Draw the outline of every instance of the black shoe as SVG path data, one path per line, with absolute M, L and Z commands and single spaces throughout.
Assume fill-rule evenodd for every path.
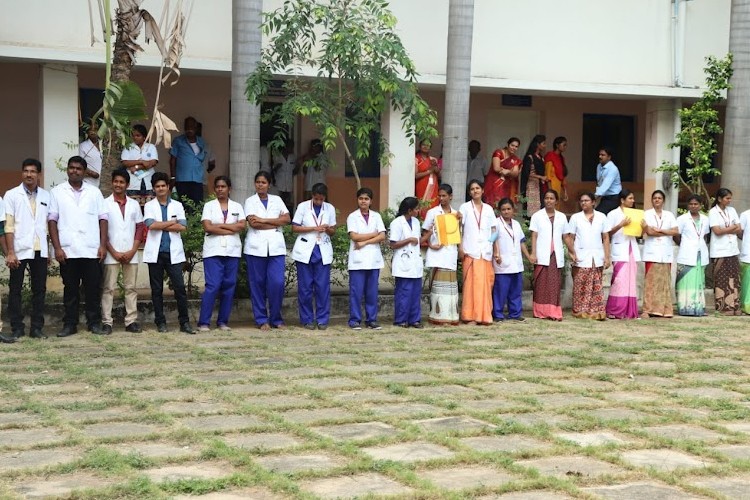
M 0 343 L 8 343 L 6 344 L 15 343 L 16 341 L 16 339 L 14 337 L 10 337 L 0 334 Z
M 25 330 L 25 328 L 21 327 L 23 328 L 12 330 L 11 334 L 13 338 L 18 339 L 25 336 L 26 335 Z
M 371 329 L 372 330 L 381 330 L 382 328 L 380 324 L 374 321 L 367 324 L 367 328 Z
M 134 322 L 126 326 L 125 330 L 128 332 L 133 333 L 141 333 L 142 331 L 141 327 L 140 326 L 137 322 Z
M 395 328 L 396 327 L 407 328 L 409 326 L 408 323 L 404 322 L 400 323 L 394 323 Z
M 328 327 L 328 325 L 326 324 L 318 324 L 317 328 L 320 330 L 326 330 Z
M 187 323 L 183 323 L 180 327 L 180 331 L 184 333 L 193 335 L 196 334 L 189 322 L 185 322 Z
M 421 322 L 417 322 L 409 325 L 411 328 L 422 329 L 424 328 L 423 324 Z
M 520 322 L 524 322 L 526 321 L 525 317 L 521 317 L 523 316 L 516 318 L 512 318 L 513 321 Z
M 107 335 L 111 334 L 111 327 L 110 325 L 108 331 L 100 324 L 94 324 L 89 327 L 89 331 L 93 334 L 96 335 Z
M 77 327 L 75 326 L 64 326 L 62 330 L 57 334 L 57 337 L 65 337 L 73 335 L 77 333 Z
M 316 329 L 316 325 L 314 323 L 310 323 L 303 325 L 303 327 L 308 330 L 314 330 Z
M 104 324 L 100 329 L 100 334 L 103 335 L 111 335 L 112 333 L 112 326 L 107 324 Z M 96 331 L 92 331 L 93 334 Z
M 349 326 L 350 329 L 355 330 L 361 330 L 362 328 L 360 324 L 361 323 L 351 323 Z
M 31 330 L 30 335 L 31 338 L 44 339 L 48 338 L 48 336 L 44 334 L 41 328 L 35 328 Z
M 163 324 L 157 324 L 157 331 L 161 333 L 165 333 L 169 331 L 168 330 L 166 323 L 161 323 Z

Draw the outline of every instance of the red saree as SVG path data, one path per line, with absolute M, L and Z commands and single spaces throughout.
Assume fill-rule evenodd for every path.
M 518 177 L 502 176 L 493 169 L 495 168 L 491 168 L 485 178 L 484 193 L 484 202 L 494 207 L 502 198 L 509 198 L 517 203 L 518 187 Z M 508 170 L 518 170 L 521 160 L 516 156 L 508 153 L 502 149 L 496 149 L 491 158 L 500 158 L 500 168 Z

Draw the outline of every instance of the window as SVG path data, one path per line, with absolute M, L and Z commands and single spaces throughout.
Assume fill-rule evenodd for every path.
M 379 125 L 377 129 L 372 131 L 370 135 L 370 145 L 369 154 L 364 158 L 356 158 L 356 154 L 357 140 L 353 137 L 347 137 L 346 142 L 350 152 L 354 155 L 358 173 L 361 178 L 376 178 L 380 177 L 380 154 L 379 145 L 381 135 Z M 353 177 L 353 172 L 349 160 L 345 158 L 345 173 L 346 177 Z M 347 117 L 349 117 L 349 111 L 347 111 Z
M 601 147 L 605 146 L 611 148 L 613 152 L 613 161 L 617 166 L 620 172 L 621 180 L 625 182 L 631 182 L 636 180 L 636 166 L 635 139 L 636 133 L 635 122 L 635 116 L 594 114 L 583 114 L 583 138 L 581 163 L 582 167 L 582 181 L 596 181 L 596 171 L 595 167 L 598 162 L 598 153 Z

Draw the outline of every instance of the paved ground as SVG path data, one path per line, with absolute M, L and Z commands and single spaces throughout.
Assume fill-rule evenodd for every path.
M 316 333 L 299 329 L 267 333 L 248 328 L 193 336 L 148 333 L 97 338 L 85 333 L 65 340 L 25 341 L 0 348 L 0 497 L 273 499 L 354 497 L 526 499 L 604 498 L 621 499 L 750 498 L 750 321 L 746 318 L 713 318 L 597 323 L 569 320 L 559 324 L 532 320 L 489 328 L 353 331 L 339 327 Z

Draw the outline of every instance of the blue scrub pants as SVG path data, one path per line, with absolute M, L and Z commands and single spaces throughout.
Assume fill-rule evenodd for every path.
M 516 319 L 521 317 L 522 311 L 522 290 L 523 280 L 522 273 L 514 274 L 495 274 L 495 279 L 493 287 L 493 308 L 492 315 L 494 319 Z M 507 304 L 508 312 L 505 316 L 503 312 Z
M 326 326 L 329 322 L 331 301 L 330 292 L 330 279 L 331 265 L 323 265 L 322 258 L 319 245 L 315 245 L 310 258 L 309 264 L 297 261 L 296 263 L 298 287 L 298 300 L 300 323 L 304 325 L 315 323 Z M 313 296 L 315 301 L 315 311 L 313 311 Z
M 203 259 L 205 282 L 205 288 L 202 297 L 198 326 L 210 325 L 213 308 L 218 295 L 219 305 L 217 325 L 228 325 L 236 286 L 240 257 L 219 256 L 209 257 Z
M 365 301 L 366 323 L 368 324 L 377 321 L 378 305 L 378 286 L 380 269 L 371 269 L 367 270 L 349 270 L 349 305 L 350 311 L 349 326 L 361 324 L 361 305 L 363 295 Z
M 254 318 L 257 325 L 261 326 L 269 323 L 274 327 L 284 323 L 281 314 L 284 291 L 285 267 L 285 255 L 277 256 L 258 257 L 245 254 L 245 258 L 247 266 L 247 275 L 250 292 Z
M 422 278 L 407 278 L 395 277 L 394 302 L 394 324 L 398 325 L 405 324 L 412 325 L 421 322 L 421 302 Z

